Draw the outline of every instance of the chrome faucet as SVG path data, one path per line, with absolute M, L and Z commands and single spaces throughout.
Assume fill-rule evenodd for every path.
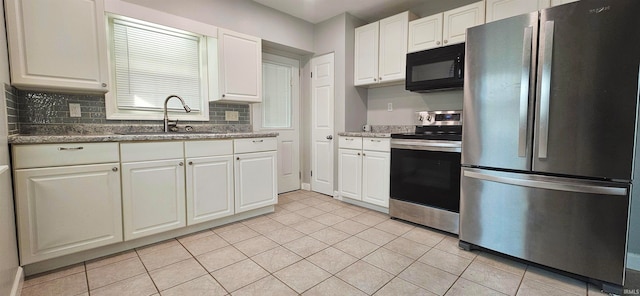
M 183 106 L 183 107 L 187 113 L 191 112 L 191 108 L 187 105 L 185 104 L 184 100 L 180 97 L 176 95 L 170 95 L 165 99 L 164 104 L 164 132 L 169 132 L 169 127 L 174 128 L 174 126 L 177 130 L 177 120 L 174 122 L 170 122 L 168 118 L 167 109 L 167 104 L 170 99 L 174 97 L 180 100 L 180 101 Z

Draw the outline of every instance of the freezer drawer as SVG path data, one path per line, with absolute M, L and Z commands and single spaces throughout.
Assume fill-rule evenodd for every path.
M 572 179 L 464 168 L 461 183 L 460 240 L 485 248 L 533 262 L 579 275 L 615 284 L 622 285 L 625 266 L 626 244 L 629 198 L 629 184 L 597 181 L 579 181 Z

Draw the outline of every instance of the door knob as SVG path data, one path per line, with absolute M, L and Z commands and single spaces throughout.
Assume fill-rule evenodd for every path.
M 326 139 L 331 140 L 333 139 L 332 135 L 328 135 L 326 138 Z

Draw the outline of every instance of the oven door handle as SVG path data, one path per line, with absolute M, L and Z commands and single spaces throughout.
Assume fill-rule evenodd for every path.
M 461 152 L 461 143 L 456 141 L 449 141 L 445 142 L 422 140 L 399 140 L 395 139 L 391 141 L 391 149 L 396 149 L 419 150 L 428 151 L 451 152 Z

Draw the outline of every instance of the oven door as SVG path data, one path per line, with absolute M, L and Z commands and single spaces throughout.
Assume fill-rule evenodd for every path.
M 411 203 L 419 204 L 458 213 L 460 206 L 460 190 L 461 154 L 458 149 L 436 149 L 441 151 L 414 149 L 401 149 L 392 147 L 391 156 L 390 198 Z

